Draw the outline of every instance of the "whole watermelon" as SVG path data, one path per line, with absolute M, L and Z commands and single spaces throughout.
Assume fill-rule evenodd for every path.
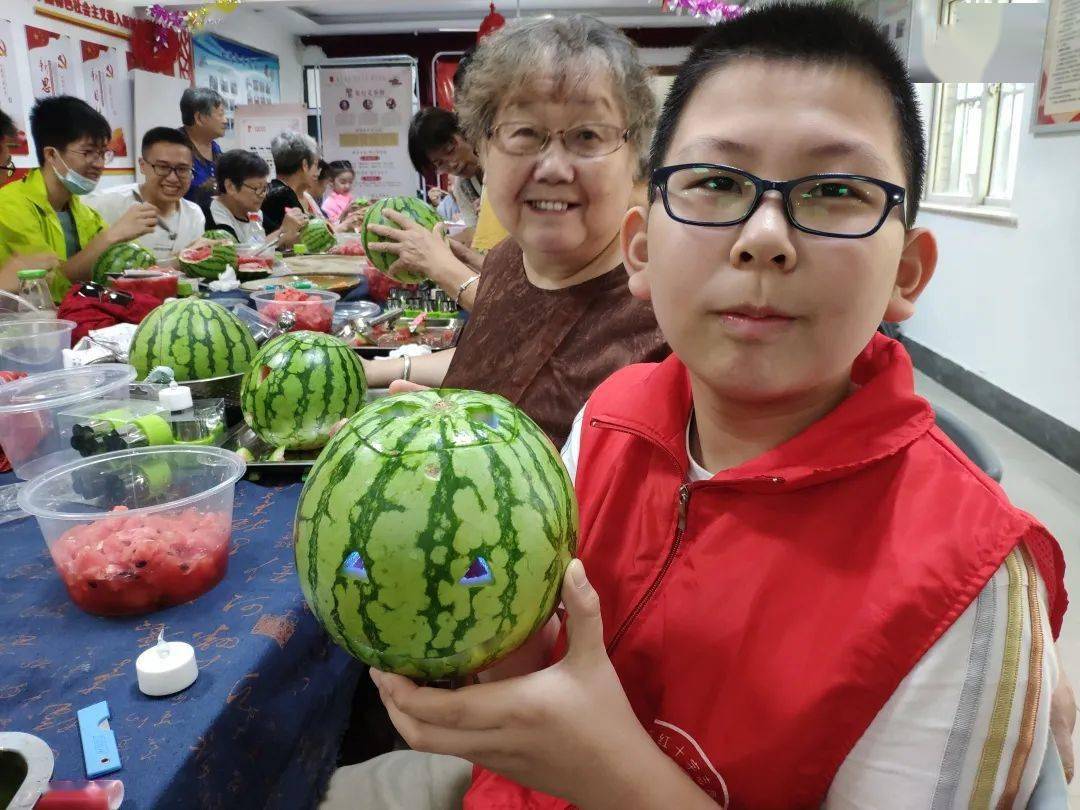
M 533 421 L 501 397 L 471 391 L 427 390 L 376 400 L 354 417 L 331 439 L 315 463 L 299 499 L 295 528 L 295 554 L 301 587 L 309 607 L 337 643 L 367 664 L 415 678 L 437 679 L 475 672 L 509 653 L 546 622 L 556 605 L 564 572 L 576 549 L 578 514 L 572 484 L 556 449 Z
M 353 416 L 364 404 L 367 386 L 364 370 L 355 352 L 341 339 L 323 333 L 300 331 L 282 334 L 266 343 L 254 358 L 241 386 L 241 405 L 245 420 L 255 433 L 272 446 L 289 450 L 321 448 L 329 440 L 331 428 L 343 419 Z
M 180 268 L 190 275 L 213 280 L 218 278 L 228 265 L 235 269 L 238 265 L 238 257 L 236 244 L 228 243 L 188 248 L 179 254 L 178 261 Z
M 203 237 L 212 240 L 226 240 L 232 243 L 237 243 L 236 237 L 229 231 L 222 229 L 212 229 L 204 232 Z
M 100 284 L 110 275 L 120 275 L 128 269 L 143 269 L 156 264 L 156 257 L 149 251 L 134 242 L 127 242 L 114 245 L 106 249 L 99 257 L 95 263 L 92 272 L 92 280 Z
M 397 225 L 384 217 L 383 212 L 387 208 L 404 214 L 429 230 L 433 229 L 441 220 L 435 209 L 428 204 L 414 197 L 403 196 L 381 199 L 368 208 L 362 227 L 362 243 L 366 256 L 374 267 L 396 281 L 403 284 L 417 284 L 427 279 L 423 274 L 405 271 L 391 271 L 390 267 L 398 257 L 392 253 L 369 250 L 369 242 L 383 241 L 382 237 L 369 231 L 369 226 L 374 224 L 397 228 Z
M 164 365 L 172 368 L 178 381 L 207 379 L 246 372 L 258 349 L 249 330 L 237 316 L 220 305 L 200 299 L 188 298 L 165 303 L 150 312 L 137 329 L 131 344 L 129 362 L 136 368 L 140 380 L 156 366 Z
M 327 252 L 336 245 L 336 240 L 324 219 L 310 219 L 300 234 L 299 243 L 303 244 L 305 251 L 310 254 Z

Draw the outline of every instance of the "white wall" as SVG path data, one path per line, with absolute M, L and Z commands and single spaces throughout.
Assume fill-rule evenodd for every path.
M 918 225 L 932 229 L 938 238 L 940 257 L 937 274 L 919 302 L 918 313 L 903 329 L 915 340 L 1047 414 L 1080 430 L 1080 191 L 1080 133 L 1036 137 L 1027 130 L 1033 93 L 1030 84 L 1025 93 L 1025 130 L 1021 140 L 1012 210 L 1019 222 L 1013 226 L 932 213 L 920 213 Z M 921 85 L 925 116 L 930 85 Z

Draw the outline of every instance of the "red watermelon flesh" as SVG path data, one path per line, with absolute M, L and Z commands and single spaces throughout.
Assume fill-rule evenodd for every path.
M 75 526 L 59 537 L 50 548 L 55 565 L 73 601 L 82 609 L 93 614 L 105 616 L 136 615 L 189 601 L 208 591 L 224 577 L 228 563 L 231 520 L 230 514 L 203 513 L 191 508 L 178 512 L 125 516 L 123 507 L 116 507 L 115 514 L 89 524 Z
M 275 293 L 274 301 L 264 305 L 263 314 L 276 322 L 283 312 L 293 312 L 297 321 L 291 331 L 313 331 L 329 333 L 332 325 L 334 309 L 334 303 L 323 303 L 322 297 L 309 295 L 293 288 L 284 288 Z M 305 303 L 313 300 L 320 303 Z

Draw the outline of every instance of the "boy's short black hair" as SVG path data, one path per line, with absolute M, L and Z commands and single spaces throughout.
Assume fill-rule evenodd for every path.
M 104 147 L 111 139 L 111 128 L 106 118 L 80 98 L 69 96 L 44 97 L 35 103 L 30 113 L 30 127 L 39 165 L 44 165 L 44 149 L 49 146 L 61 151 L 70 145 L 84 138 L 88 138 Z
M 413 118 L 410 124 L 408 139 L 409 155 L 416 170 L 421 173 L 433 168 L 428 155 L 445 148 L 453 141 L 455 136 L 462 132 L 456 113 L 437 107 L 431 107 L 419 111 Z
M 0 110 L 0 137 L 12 139 L 18 137 L 18 130 L 12 118 L 2 110 Z
M 697 86 L 717 70 L 740 58 L 753 57 L 814 64 L 849 66 L 866 71 L 887 89 L 896 117 L 900 148 L 906 176 L 907 225 L 913 226 L 924 183 L 926 147 L 919 107 L 906 65 L 874 21 L 839 4 L 805 4 L 779 3 L 752 10 L 740 18 L 714 26 L 696 42 L 687 60 L 681 65 L 663 106 L 653 138 L 649 163 L 649 173 L 662 166 L 683 111 Z M 655 198 L 655 188 L 649 187 L 650 202 Z
M 270 168 L 266 161 L 256 154 L 245 149 L 234 149 L 222 153 L 217 160 L 215 170 L 217 189 L 219 193 L 226 193 L 225 181 L 228 180 L 238 187 L 250 179 L 255 178 L 267 178 L 270 174 Z
M 180 102 L 181 119 L 184 126 L 195 126 L 197 114 L 211 115 L 217 107 L 225 107 L 225 100 L 217 91 L 203 87 L 188 88 L 183 92 Z
M 159 143 L 164 143 L 184 146 L 190 148 L 190 143 L 186 135 L 178 129 L 170 127 L 155 127 L 150 129 L 144 134 L 141 144 L 141 151 L 144 156 L 150 148 Z

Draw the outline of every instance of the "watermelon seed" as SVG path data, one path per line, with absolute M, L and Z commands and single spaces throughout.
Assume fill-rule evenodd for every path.
M 477 587 L 492 584 L 493 578 L 489 565 L 483 557 L 478 557 L 473 560 L 464 576 L 458 583 L 470 587 Z
M 342 566 L 342 572 L 347 576 L 367 582 L 368 576 L 366 567 L 358 551 L 353 551 L 346 558 Z

